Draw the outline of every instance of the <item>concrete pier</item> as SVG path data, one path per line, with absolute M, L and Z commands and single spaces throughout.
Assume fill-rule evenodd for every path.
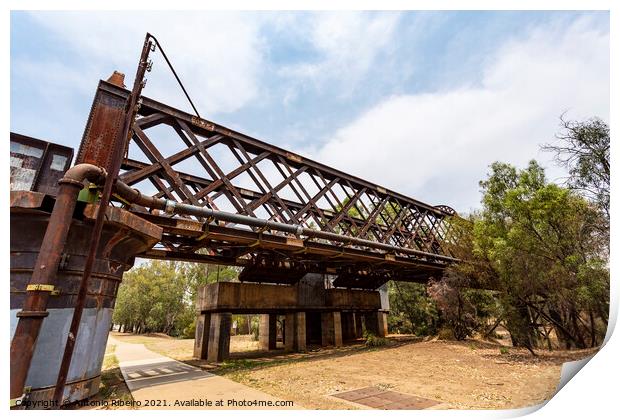
M 322 343 L 323 346 L 342 346 L 342 333 L 341 312 L 325 312 L 321 314 L 321 321 Z
M 196 338 L 194 352 L 195 357 L 215 362 L 225 360 L 229 355 L 231 314 L 259 314 L 259 342 L 261 351 L 271 351 L 277 348 L 278 317 L 283 318 L 282 335 L 285 351 L 306 351 L 308 345 L 342 346 L 344 340 L 361 339 L 364 328 L 377 336 L 384 337 L 387 332 L 387 314 L 383 309 L 379 291 L 333 288 L 328 288 L 320 275 L 312 274 L 307 276 L 295 285 L 285 285 L 227 282 L 212 283 L 200 288 L 197 304 Z
M 193 354 L 195 358 L 202 359 L 207 359 L 208 353 L 208 344 L 210 327 L 211 315 L 209 312 L 204 314 L 198 314 L 196 321 L 195 337 L 194 346 L 194 350 Z
M 306 312 L 297 312 L 294 316 L 295 321 L 294 334 L 294 344 L 293 346 L 295 351 L 305 351 L 307 347 L 306 338 Z
M 275 350 L 277 345 L 277 314 L 260 314 L 259 333 L 259 341 L 261 350 Z
M 374 312 L 369 312 L 364 315 L 365 321 L 365 326 L 367 331 L 373 334 L 378 337 L 385 337 L 387 334 L 387 314 L 382 311 L 372 311 Z
M 211 314 L 209 333 L 209 339 L 207 343 L 207 361 L 212 362 L 220 362 L 228 358 L 230 345 L 230 331 L 232 319 L 232 314 L 227 312 L 228 313 L 217 313 Z

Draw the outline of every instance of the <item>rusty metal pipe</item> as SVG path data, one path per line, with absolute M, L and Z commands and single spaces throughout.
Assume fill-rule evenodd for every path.
M 71 323 L 67 338 L 64 352 L 59 370 L 53 398 L 56 403 L 61 404 L 72 358 L 75 344 L 77 339 L 91 272 L 95 262 L 97 249 L 99 245 L 105 219 L 105 215 L 114 186 L 121 167 L 123 155 L 132 133 L 131 129 L 139 106 L 139 99 L 146 80 L 144 78 L 145 74 L 150 68 L 148 61 L 149 53 L 152 47 L 151 35 L 147 33 L 140 58 L 131 94 L 126 105 L 124 123 L 121 131 L 117 132 L 110 150 L 109 160 L 106 168 L 109 175 L 104 183 L 100 198 L 98 211 L 93 228 L 90 246 L 85 263 Z
M 85 163 L 74 166 L 67 170 L 61 180 L 59 180 L 59 184 L 64 182 L 77 181 L 83 188 L 82 181 L 87 180 L 98 185 L 106 181 L 105 180 L 107 176 L 105 169 L 95 165 Z
M 10 357 L 11 375 L 10 396 L 12 400 L 18 398 L 23 394 L 25 383 L 41 326 L 44 318 L 48 315 L 47 304 L 49 297 L 55 286 L 57 272 L 73 216 L 79 191 L 84 187 L 83 181 L 87 180 L 94 183 L 99 183 L 107 177 L 106 170 L 94 165 L 86 164 L 81 164 L 70 168 L 59 182 L 59 191 L 33 271 L 32 277 L 26 291 L 26 296 L 22 310 L 17 315 L 19 319 L 11 344 Z
M 458 262 L 459 260 L 451 257 L 436 255 L 431 253 L 353 237 L 312 229 L 295 224 L 288 224 L 237 214 L 214 210 L 208 208 L 191 205 L 144 195 L 139 191 L 117 180 L 115 187 L 116 194 L 127 202 L 133 203 L 153 209 L 159 209 L 171 214 L 182 214 L 208 218 L 260 228 L 266 230 L 272 230 L 310 237 L 329 240 L 381 249 L 390 252 L 396 252 L 441 260 L 447 262 Z

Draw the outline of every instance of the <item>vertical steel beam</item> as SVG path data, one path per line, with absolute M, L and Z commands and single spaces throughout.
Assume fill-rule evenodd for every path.
M 108 165 L 106 168 L 108 175 L 100 198 L 99 207 L 93 230 L 89 252 L 87 256 L 71 324 L 59 372 L 54 394 L 54 401 L 61 405 L 68 373 L 78 333 L 90 276 L 99 244 L 103 227 L 106 210 L 112 193 L 112 189 L 120 170 L 124 153 L 128 143 L 133 122 L 137 113 L 138 102 L 144 83 L 144 78 L 148 65 L 148 57 L 153 44 L 151 37 L 148 33 L 145 39 L 136 74 L 132 91 L 129 97 L 122 131 L 116 133 L 113 143 L 109 151 Z
M 47 304 L 50 294 L 54 291 L 58 268 L 71 224 L 78 194 L 83 187 L 82 180 L 87 179 L 95 181 L 105 176 L 105 172 L 96 166 L 90 165 L 78 165 L 69 170 L 59 182 L 60 188 L 43 240 L 33 271 L 32 277 L 26 290 L 26 298 L 22 310 L 16 315 L 19 319 L 11 344 L 10 356 L 11 376 L 11 384 L 10 395 L 12 400 L 18 398 L 22 395 L 41 326 L 44 318 L 48 315 Z

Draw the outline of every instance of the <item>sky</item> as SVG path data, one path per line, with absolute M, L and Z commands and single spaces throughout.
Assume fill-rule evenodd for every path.
M 79 145 L 98 80 L 107 78 L 115 69 L 127 74 L 125 83 L 130 87 L 146 31 L 158 37 L 203 117 L 433 205 L 447 204 L 463 214 L 480 207 L 479 181 L 485 178 L 492 161 L 504 161 L 523 168 L 530 159 L 536 159 L 546 168 L 549 180 L 561 183 L 565 173 L 552 162 L 552 155 L 540 151 L 540 145 L 556 141 L 561 115 L 568 119 L 609 118 L 609 14 L 605 12 L 174 12 L 15 12 L 11 12 L 11 131 L 74 147 Z M 144 95 L 185 110 L 192 111 L 160 55 L 155 52 L 153 71 L 149 73 Z

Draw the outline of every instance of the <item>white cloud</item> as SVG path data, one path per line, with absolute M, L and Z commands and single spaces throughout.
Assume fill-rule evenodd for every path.
M 433 204 L 448 204 L 463 212 L 479 205 L 478 181 L 484 178 L 489 164 L 497 160 L 523 165 L 532 157 L 544 161 L 550 157 L 539 152 L 539 145 L 552 140 L 558 128 L 560 114 L 568 110 L 567 118 L 579 119 L 597 116 L 607 120 L 609 115 L 609 35 L 607 29 L 599 30 L 586 18 L 569 25 L 550 25 L 530 31 L 525 38 L 506 43 L 486 64 L 481 83 L 450 90 L 424 94 L 394 96 L 386 99 L 340 130 L 312 155 L 318 160 Z M 549 168 L 550 179 L 560 174 L 560 170 Z
M 308 40 L 312 46 L 319 53 L 319 58 L 312 62 L 304 62 L 286 66 L 279 71 L 281 75 L 292 79 L 292 83 L 309 83 L 316 88 L 320 88 L 331 79 L 339 82 L 339 95 L 349 94 L 356 85 L 368 71 L 375 60 L 382 50 L 388 47 L 400 17 L 400 13 L 336 12 L 315 13 L 304 28 L 304 34 L 309 36 Z
M 35 62 L 40 72 L 38 79 L 42 86 L 56 86 L 59 78 L 51 72 L 72 72 L 77 67 L 83 75 L 76 80 L 88 80 L 90 83 L 80 83 L 76 88 L 94 93 L 94 80 L 107 78 L 115 69 L 126 73 L 126 84 L 131 86 L 145 33 L 149 31 L 159 39 L 185 85 L 191 88 L 193 99 L 203 114 L 235 111 L 259 96 L 259 83 L 263 46 L 259 35 L 260 19 L 247 14 L 222 12 L 199 13 L 175 12 L 173 17 L 167 12 L 99 12 L 95 13 L 61 12 L 35 12 L 30 15 L 41 25 L 51 30 L 67 48 L 67 57 L 54 59 L 42 59 Z M 146 76 L 149 80 L 145 91 L 146 95 L 185 109 L 189 107 L 160 53 L 153 54 L 154 70 Z M 22 59 L 16 63 L 16 69 L 32 67 L 32 63 Z

